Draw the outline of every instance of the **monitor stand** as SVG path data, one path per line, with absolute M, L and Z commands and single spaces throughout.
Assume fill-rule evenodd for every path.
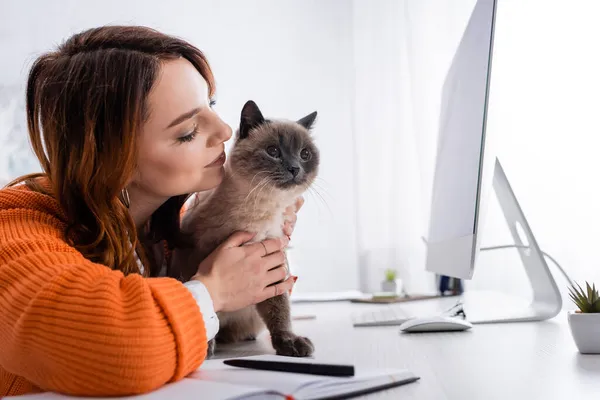
M 522 210 L 499 161 L 496 157 L 493 180 L 493 188 L 512 236 L 533 292 L 533 298 L 530 304 L 518 302 L 506 295 L 488 293 L 487 297 L 477 291 L 464 293 L 464 306 L 467 317 L 471 322 L 481 324 L 488 323 L 542 321 L 555 317 L 562 310 L 562 297 L 556 282 L 548 266 Z M 471 318 L 469 308 L 475 312 Z M 521 236 L 525 235 L 525 243 Z

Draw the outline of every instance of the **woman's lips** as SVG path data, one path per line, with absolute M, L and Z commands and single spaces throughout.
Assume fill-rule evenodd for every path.
M 223 153 L 216 158 L 216 159 L 206 166 L 206 168 L 214 167 L 218 167 L 223 166 L 226 160 L 226 155 L 224 151 Z

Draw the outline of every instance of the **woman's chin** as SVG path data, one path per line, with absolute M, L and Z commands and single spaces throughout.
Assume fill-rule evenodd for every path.
M 197 189 L 195 191 L 199 192 L 213 189 L 217 187 L 221 184 L 223 180 L 225 175 L 225 170 L 223 166 L 219 168 L 215 168 L 211 173 L 204 176 L 201 182 L 197 185 Z

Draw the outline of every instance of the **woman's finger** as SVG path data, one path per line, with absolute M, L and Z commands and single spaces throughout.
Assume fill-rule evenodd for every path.
M 283 282 L 279 283 L 275 285 L 266 287 L 263 291 L 259 298 L 259 302 L 263 301 L 290 291 L 293 286 L 295 282 L 294 277 L 290 276 L 288 279 Z
M 296 200 L 296 204 L 295 202 L 296 208 L 296 212 L 298 212 L 303 205 L 305 201 L 303 196 L 299 196 Z
M 297 216 L 295 213 L 293 214 L 288 218 L 288 222 L 291 223 L 292 227 L 297 221 Z
M 247 232 L 243 231 L 237 231 L 230 236 L 221 246 L 223 248 L 228 248 L 237 247 L 241 246 L 252 239 L 256 234 L 256 233 Z
M 262 263 L 263 261 L 263 271 L 266 272 L 280 266 L 285 263 L 285 256 L 283 252 L 282 251 L 278 251 L 278 252 L 273 253 L 263 258 Z
M 286 222 L 290 221 L 295 220 L 296 216 L 295 206 L 292 205 L 292 206 L 287 207 L 284 211 L 283 216 L 284 214 L 284 219 Z
M 261 257 L 264 257 L 268 255 L 281 250 L 286 247 L 289 242 L 289 238 L 274 238 L 272 239 L 268 239 L 261 242 L 257 242 L 244 247 L 246 247 L 246 255 L 257 255 Z
M 272 271 L 268 271 L 266 277 L 267 285 L 271 285 L 275 283 L 279 282 L 285 279 L 287 275 L 287 266 L 283 265 L 279 267 L 271 270 Z
M 283 227 L 283 231 L 286 236 L 291 236 L 293 232 L 293 227 L 291 223 L 289 222 L 285 222 Z

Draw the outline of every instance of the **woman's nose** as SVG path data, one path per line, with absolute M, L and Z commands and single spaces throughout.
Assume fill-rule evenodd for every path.
M 213 134 L 211 138 L 211 147 L 214 146 L 219 145 L 227 141 L 231 138 L 232 134 L 232 130 L 230 126 L 224 122 L 221 118 L 217 116 L 216 126 Z
M 222 131 L 223 133 L 223 142 L 225 142 L 229 140 L 232 136 L 232 129 L 229 125 L 222 121 L 223 127 Z

